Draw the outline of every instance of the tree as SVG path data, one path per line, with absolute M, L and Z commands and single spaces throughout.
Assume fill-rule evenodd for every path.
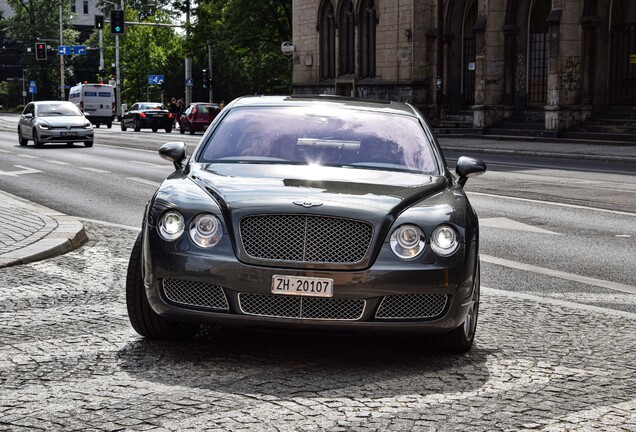
M 5 24 L 8 39 L 21 42 L 23 46 L 33 49 L 38 40 L 43 41 L 50 45 L 57 46 L 56 41 L 59 41 L 59 13 L 52 13 L 50 0 L 6 0 L 16 14 L 6 19 Z M 38 82 L 38 97 L 43 98 L 59 98 L 60 69 L 53 66 L 58 64 L 57 53 L 50 53 L 46 61 L 37 61 L 33 52 L 25 53 L 21 63 L 26 67 L 28 79 Z M 62 25 L 64 42 L 68 44 L 74 44 L 77 38 L 78 32 L 72 29 L 70 22 L 72 16 L 70 1 L 62 1 Z

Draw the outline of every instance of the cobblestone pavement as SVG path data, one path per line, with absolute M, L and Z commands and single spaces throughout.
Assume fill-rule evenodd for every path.
M 72 252 L 48 260 L 0 270 L 0 430 L 89 430 L 331 431 L 524 430 L 636 431 L 636 318 L 633 314 L 605 313 L 547 301 L 506 295 L 501 291 L 484 289 L 477 344 L 467 355 L 449 355 L 425 349 L 416 339 L 253 332 L 207 329 L 194 341 L 186 343 L 161 343 L 144 341 L 133 332 L 126 316 L 123 287 L 128 257 L 136 232 L 86 222 L 89 242 Z

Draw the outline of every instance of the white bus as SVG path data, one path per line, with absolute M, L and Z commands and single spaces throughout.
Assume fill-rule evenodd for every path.
M 89 84 L 85 83 L 74 86 L 70 89 L 69 96 L 69 101 L 73 102 L 96 127 L 100 127 L 101 124 L 105 124 L 109 128 L 111 128 L 115 115 L 116 108 L 114 91 L 113 86 L 106 84 Z

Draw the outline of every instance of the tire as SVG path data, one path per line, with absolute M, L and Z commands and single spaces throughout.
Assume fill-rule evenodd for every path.
M 108 122 L 107 124 L 107 128 L 109 129 L 112 128 L 112 122 Z
M 39 139 L 37 133 L 37 132 L 34 128 L 33 133 L 33 137 L 34 145 L 37 147 L 42 147 L 43 145 L 43 144 Z
M 71 145 L 72 147 L 74 143 L 72 142 L 67 142 L 66 145 L 70 147 Z
M 91 141 L 86 141 L 88 142 L 84 142 L 84 146 L 87 147 L 91 147 L 93 146 L 93 142 Z
M 182 128 L 179 129 L 181 135 L 185 134 L 185 130 Z
M 99 128 L 101 124 L 100 123 L 96 123 L 95 126 L 97 128 Z
M 478 261 L 477 270 L 475 276 L 474 287 L 472 297 L 473 302 L 468 313 L 465 322 L 453 330 L 440 336 L 440 342 L 441 348 L 450 353 L 463 353 L 468 352 L 471 348 L 474 340 L 476 329 L 479 309 L 480 287 L 480 267 Z
M 28 140 L 23 137 L 22 133 L 21 128 L 18 128 L 18 138 L 20 146 L 26 146 L 28 142 Z
M 152 128 L 152 132 L 156 133 L 158 130 L 158 128 L 154 127 Z
M 200 324 L 189 324 L 181 323 L 166 319 L 155 313 L 150 306 L 146 295 L 146 291 L 143 283 L 142 264 L 142 234 L 140 233 L 135 242 L 131 254 L 128 267 L 126 281 L 126 300 L 128 315 L 132 326 L 137 333 L 144 337 L 149 339 L 172 340 L 184 340 L 192 338 L 200 328 Z
M 190 135 L 194 135 L 195 133 L 195 131 L 191 129 L 190 128 L 189 133 Z
M 170 126 L 168 127 L 166 127 L 165 130 L 166 133 L 171 133 L 172 131 L 172 127 Z
M 133 123 L 133 128 L 135 132 L 140 132 L 141 128 L 137 119 L 135 119 Z
M 125 132 L 127 129 L 127 128 L 124 122 L 123 123 L 123 119 L 120 124 L 121 130 Z

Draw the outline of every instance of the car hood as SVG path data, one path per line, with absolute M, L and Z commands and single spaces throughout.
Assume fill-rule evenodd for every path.
M 37 122 L 49 125 L 53 127 L 58 127 L 73 126 L 77 127 L 85 125 L 89 121 L 83 116 L 57 116 L 53 117 L 38 117 Z
M 195 164 L 191 165 L 190 177 L 214 198 L 225 211 L 243 213 L 285 213 L 306 212 L 363 218 L 378 223 L 390 215 L 396 216 L 415 203 L 448 187 L 447 179 L 442 176 L 352 168 L 297 165 L 261 164 Z

